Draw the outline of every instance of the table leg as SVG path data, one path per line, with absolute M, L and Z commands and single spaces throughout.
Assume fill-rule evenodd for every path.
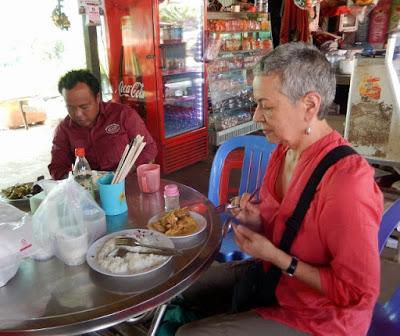
M 154 315 L 150 328 L 148 332 L 148 336 L 155 336 L 163 316 L 167 307 L 167 304 L 163 304 L 159 306 L 158 306 Z
M 28 130 L 28 125 L 26 117 L 26 113 L 23 108 L 23 102 L 21 99 L 19 102 L 20 112 L 21 112 L 24 123 L 25 129 Z

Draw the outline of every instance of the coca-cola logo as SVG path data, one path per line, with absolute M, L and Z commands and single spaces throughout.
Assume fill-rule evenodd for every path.
M 143 83 L 139 82 L 136 82 L 132 84 L 126 84 L 126 86 L 122 80 L 119 84 L 118 91 L 119 89 L 119 95 L 122 97 L 128 97 L 138 99 L 144 99 L 144 87 Z
M 108 125 L 105 129 L 106 133 L 109 134 L 113 134 L 117 133 L 120 129 L 120 125 L 115 123 Z

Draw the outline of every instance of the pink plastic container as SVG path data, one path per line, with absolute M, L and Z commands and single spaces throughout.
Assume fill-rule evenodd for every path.
M 146 193 L 152 193 L 158 191 L 160 187 L 160 165 L 156 164 L 141 164 L 137 169 L 138 184 L 141 192 Z

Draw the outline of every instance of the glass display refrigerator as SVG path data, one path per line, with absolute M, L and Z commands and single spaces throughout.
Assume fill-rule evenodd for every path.
M 371 162 L 391 166 L 399 166 L 400 160 L 400 65 L 400 33 L 394 33 L 389 37 L 385 56 L 379 57 L 357 57 L 351 80 L 345 127 L 345 136 L 356 150 Z
M 216 146 L 234 136 L 247 134 L 257 130 L 261 127 L 252 121 L 252 114 L 255 108 L 255 103 L 252 98 L 253 66 L 272 49 L 272 39 L 270 19 L 267 12 L 216 12 L 208 11 L 207 16 L 207 24 L 206 37 L 207 45 L 205 56 L 207 63 L 208 94 L 209 100 L 209 142 Z
M 106 0 L 105 11 L 110 79 L 113 90 L 113 100 L 131 105 L 140 113 L 152 135 L 159 144 L 159 154 L 157 158 L 163 173 L 169 173 L 208 157 L 208 137 L 207 92 L 205 88 L 206 76 L 203 58 L 205 11 L 205 0 L 143 0 L 139 1 L 117 0 Z

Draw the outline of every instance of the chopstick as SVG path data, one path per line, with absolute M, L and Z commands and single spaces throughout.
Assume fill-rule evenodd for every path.
M 147 143 L 143 141 L 145 137 L 138 135 L 126 146 L 122 155 L 111 184 L 116 184 L 123 180 L 127 175 L 145 146 Z
M 114 184 L 118 174 L 120 170 L 122 165 L 124 162 L 126 158 L 126 156 L 130 148 L 130 144 L 127 144 L 125 148 L 121 158 L 117 167 L 115 175 L 113 177 L 111 184 Z
M 260 187 L 257 187 L 251 194 L 248 201 L 253 204 L 259 204 L 261 201 L 258 199 L 254 201 L 252 201 L 257 194 L 258 196 L 260 189 Z
M 138 157 L 147 143 L 144 142 L 140 144 L 139 147 L 132 155 L 134 155 L 133 158 L 130 158 L 130 161 L 127 162 L 129 162 L 122 171 L 121 175 L 118 181 L 124 180 L 127 175 L 133 166 Z
M 258 200 L 254 200 L 253 202 L 254 197 L 259 193 L 260 189 L 260 187 L 258 187 L 251 193 L 248 202 L 250 202 L 252 204 L 258 204 L 262 201 Z M 226 207 L 229 203 L 227 204 L 221 204 L 219 205 L 215 208 L 217 213 L 220 213 L 225 212 L 226 208 Z

